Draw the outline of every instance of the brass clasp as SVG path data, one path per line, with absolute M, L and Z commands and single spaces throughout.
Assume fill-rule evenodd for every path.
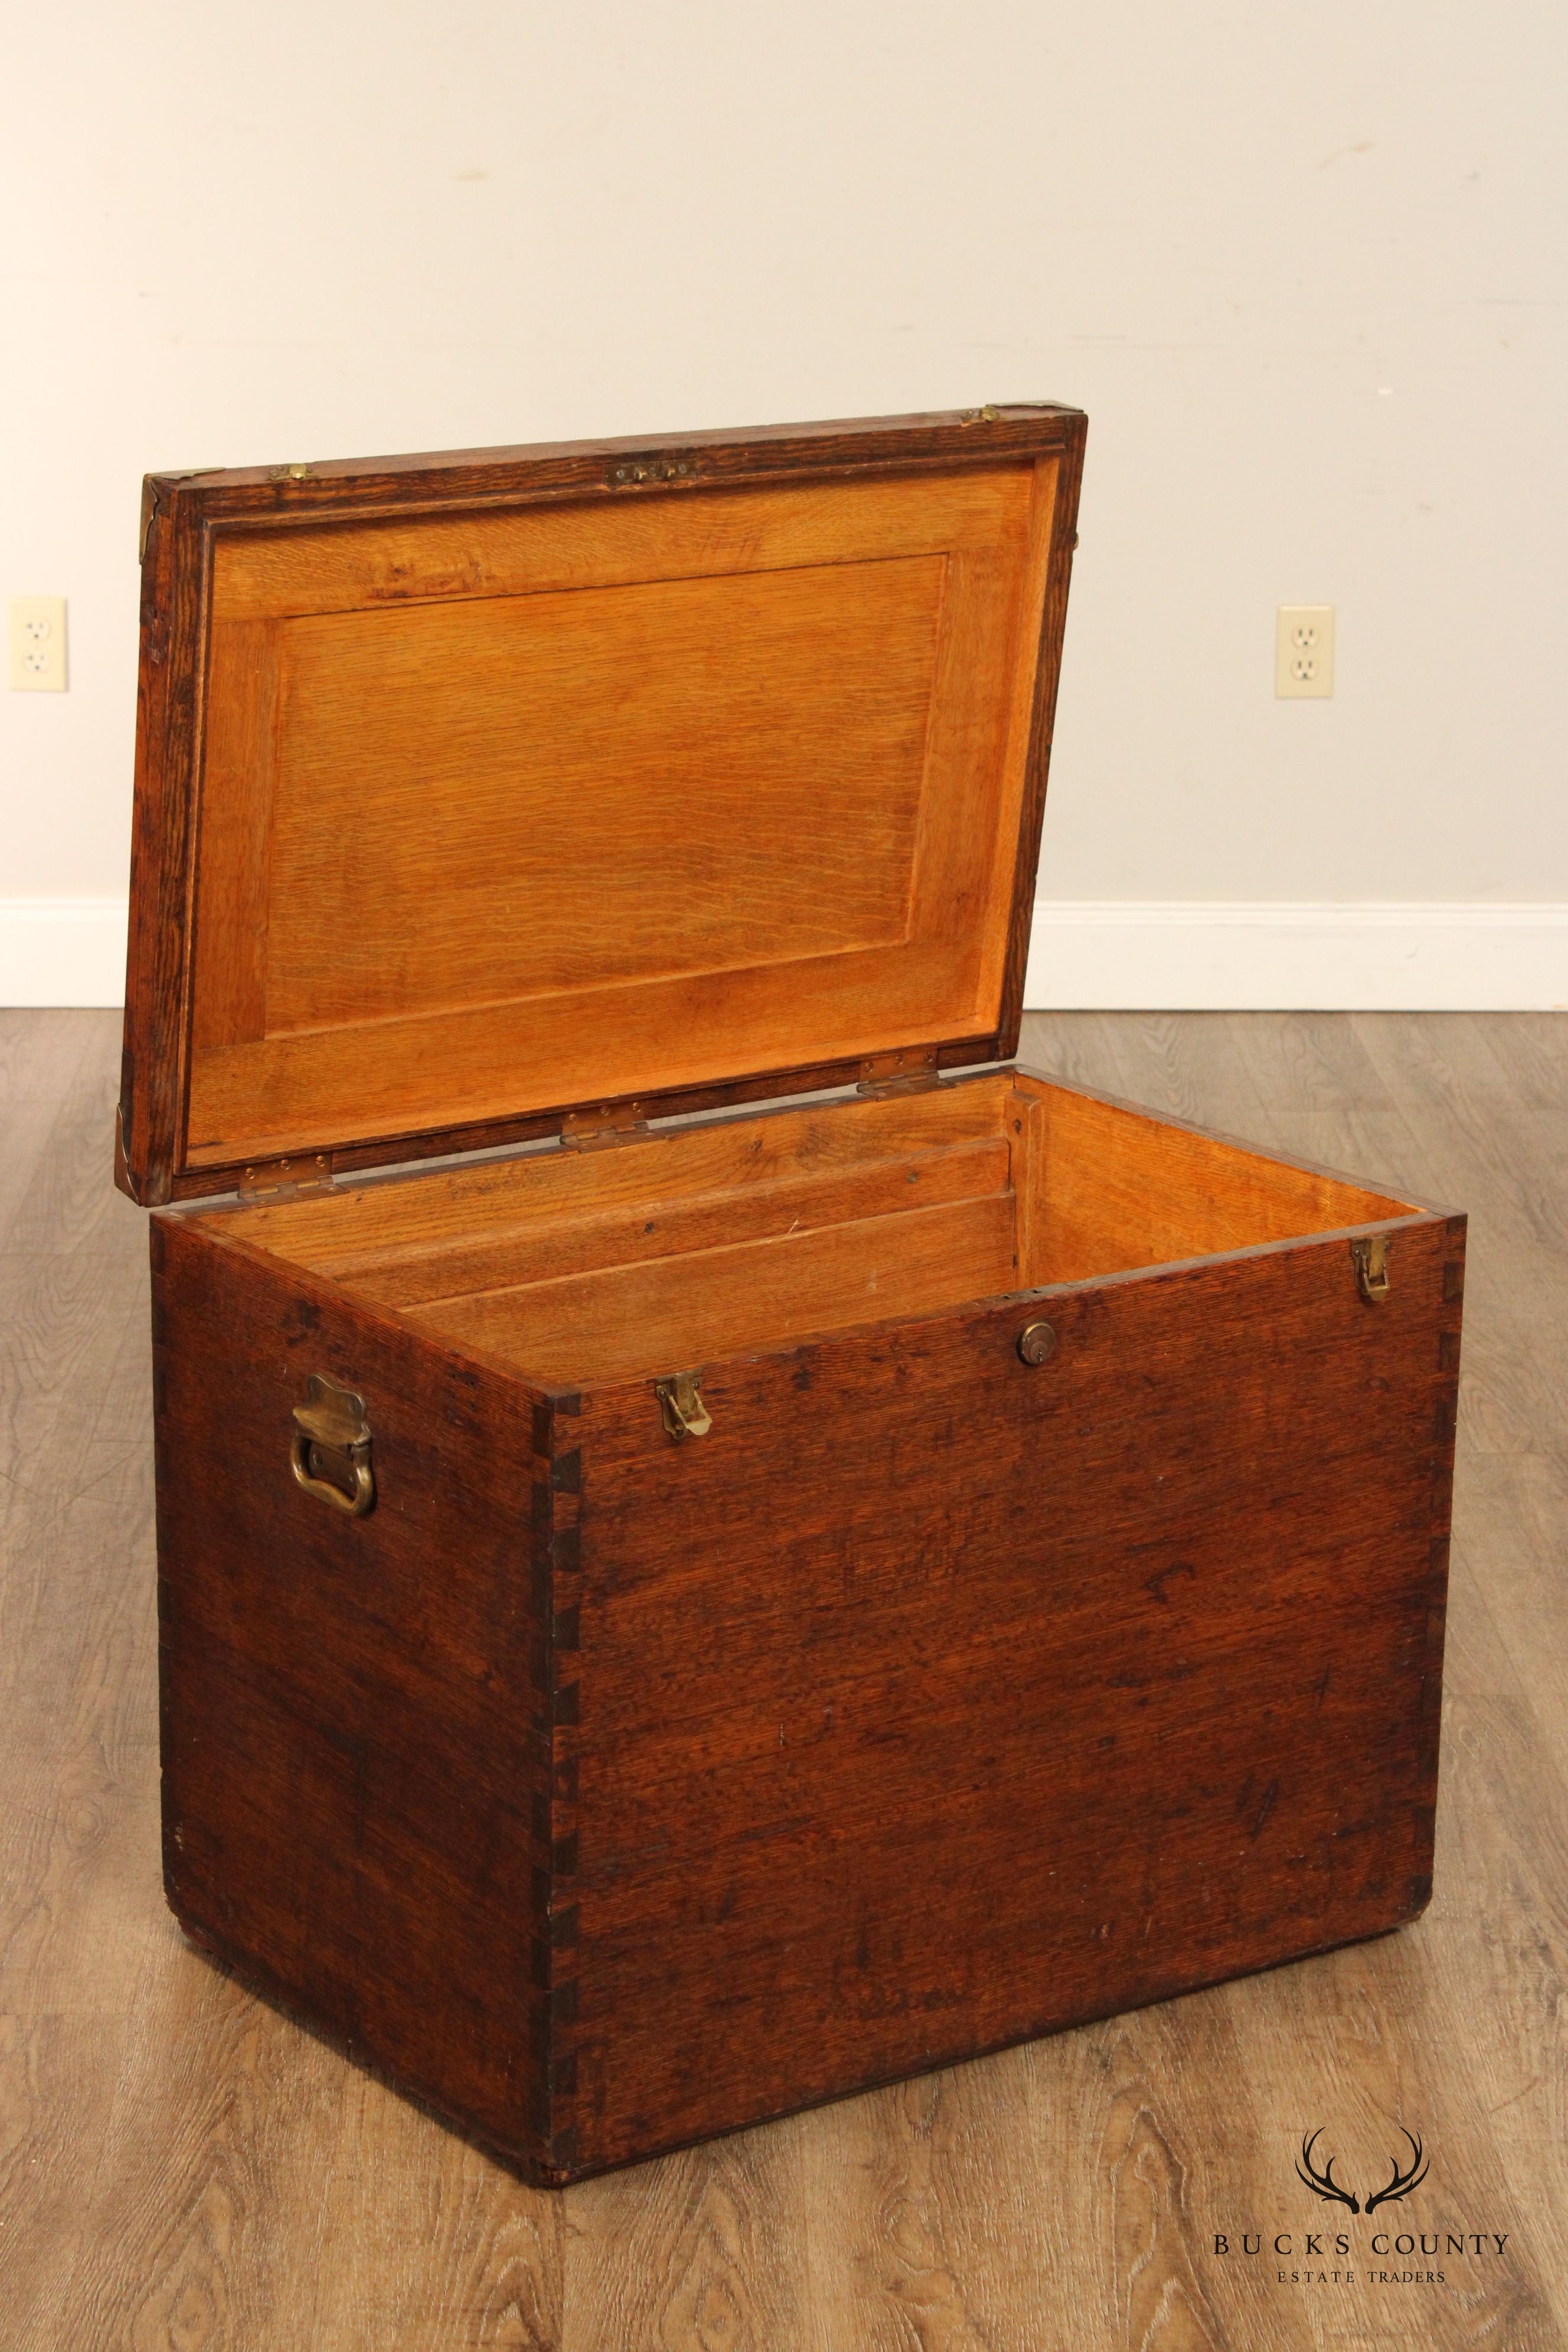
M 306 1402 L 293 1409 L 294 1432 L 289 1444 L 293 1477 L 306 1492 L 351 1516 L 362 1516 L 370 1510 L 375 1496 L 370 1460 L 372 1435 L 363 1398 L 319 1374 L 310 1376 Z
M 699 1374 L 684 1370 L 655 1383 L 667 1433 L 674 1439 L 702 1436 L 710 1431 L 712 1420 L 701 1398 Z
M 1350 1246 L 1361 1297 L 1369 1303 L 1383 1304 L 1389 1296 L 1390 1283 L 1387 1266 L 1388 1238 L 1384 1234 L 1352 1240 Z

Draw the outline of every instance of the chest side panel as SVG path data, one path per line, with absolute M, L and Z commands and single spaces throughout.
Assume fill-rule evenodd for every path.
M 1430 1883 L 1464 1221 L 1430 1220 L 1397 1229 L 1386 1303 L 1363 1301 L 1343 1235 L 1072 1290 L 709 1370 L 710 1434 L 672 1445 L 643 1386 L 583 1399 L 576 2148 L 584 2165 L 618 2159 L 1394 1926 L 1424 1906 Z M 1015 1343 L 1031 1312 L 1055 1328 L 1055 1353 L 1026 1368 Z
M 206 1239 L 197 1221 L 153 1224 L 153 1316 L 165 1875 L 172 1906 L 188 1930 L 433 2102 L 525 2159 L 547 2153 L 550 2090 L 544 2073 L 549 1975 L 535 1948 L 549 1940 L 551 1657 L 539 1598 L 550 1539 L 552 1421 L 521 1384 L 459 1360 L 281 1265 Z M 290 1469 L 292 1419 L 315 1373 L 362 1394 L 371 1432 L 372 1509 L 354 1518 L 300 1488 Z

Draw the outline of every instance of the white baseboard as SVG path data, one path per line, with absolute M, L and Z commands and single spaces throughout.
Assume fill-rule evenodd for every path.
M 0 1007 L 117 1007 L 123 1002 L 128 912 L 125 899 L 78 898 L 0 898 Z
M 1568 904 L 1056 901 L 1042 900 L 1036 907 L 1025 996 L 1029 1010 L 1290 1010 L 1490 1011 L 1568 1009 Z
M 1458 903 L 1333 905 L 1301 902 L 1042 901 L 1037 905 L 1025 999 L 1029 1010 L 1568 1010 L 1568 905 Z M 121 1003 L 127 916 L 123 899 L 0 899 L 0 1006 L 111 1006 Z

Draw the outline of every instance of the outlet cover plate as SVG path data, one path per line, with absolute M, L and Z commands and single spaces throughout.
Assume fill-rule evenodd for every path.
M 1279 605 L 1277 610 L 1275 693 L 1279 698 L 1331 698 L 1333 692 L 1335 607 L 1331 604 Z
M 49 596 L 20 596 L 8 600 L 7 625 L 9 685 L 12 690 L 64 692 L 67 688 L 66 634 L 66 599 Z

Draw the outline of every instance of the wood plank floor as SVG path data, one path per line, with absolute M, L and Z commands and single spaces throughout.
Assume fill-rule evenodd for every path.
M 1472 1213 L 1436 1895 L 1425 1919 L 1400 1935 L 850 2102 L 552 2197 L 531 2192 L 189 1951 L 163 1907 L 158 1880 L 153 1579 L 144 1221 L 108 1180 L 119 1022 L 106 1013 L 0 1013 L 0 2345 L 33 2352 L 437 2352 L 479 2346 L 568 2352 L 1094 2352 L 1094 2347 L 1560 2347 L 1568 2337 L 1568 1016 L 1050 1016 L 1027 1024 L 1026 1061 Z M 1431 2174 L 1415 2197 L 1356 2221 L 1313 2201 L 1292 2171 L 1302 2132 L 1322 2124 L 1345 2179 L 1380 2184 L 1404 2123 L 1425 2137 Z M 1401 2229 L 1442 2238 L 1436 2255 L 1392 2251 Z M 1332 2248 L 1336 2223 L 1357 2231 L 1354 2281 Z

